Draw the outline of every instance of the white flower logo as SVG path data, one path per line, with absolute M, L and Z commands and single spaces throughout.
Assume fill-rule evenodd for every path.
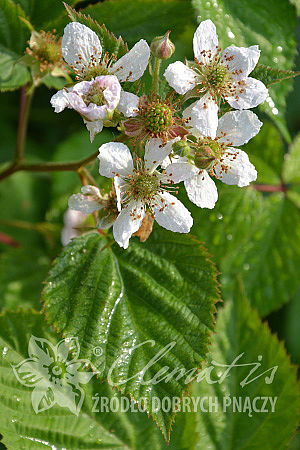
M 87 372 L 86 367 L 91 364 L 88 360 L 78 359 L 80 351 L 80 346 L 76 337 L 68 338 L 61 341 L 55 346 L 50 343 L 47 339 L 31 336 L 28 346 L 28 352 L 29 358 L 12 367 L 15 375 L 19 382 L 27 387 L 33 387 L 32 396 L 32 405 L 34 410 L 37 414 L 52 407 L 56 403 L 60 406 L 69 408 L 72 413 L 78 415 L 84 400 L 84 392 L 80 384 L 87 384 L 96 372 Z

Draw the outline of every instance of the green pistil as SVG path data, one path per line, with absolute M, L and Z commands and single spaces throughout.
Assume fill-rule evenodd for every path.
M 56 42 L 45 42 L 39 47 L 41 48 L 36 49 L 36 53 L 40 60 L 50 62 L 48 63 L 53 63 L 57 62 L 60 58 L 60 45 Z
M 145 108 L 147 109 L 144 114 L 145 118 L 145 125 L 148 130 L 155 135 L 158 135 L 165 132 L 172 126 L 173 122 L 173 113 L 170 107 L 164 104 L 158 103 Z
M 229 76 L 229 72 L 227 68 L 222 64 L 218 63 L 217 64 L 213 63 L 212 64 L 207 66 L 206 71 L 206 79 L 207 81 L 212 87 L 217 88 L 222 85 L 228 80 Z
M 131 194 L 133 198 L 138 199 L 145 201 L 150 201 L 154 195 L 158 192 L 160 184 L 158 177 L 154 174 L 150 174 L 143 172 L 138 172 L 130 181 L 132 189 L 132 194 Z
M 95 84 L 97 85 L 92 86 L 89 91 L 85 94 L 84 94 L 82 98 L 87 106 L 91 103 L 101 106 L 105 104 L 105 100 L 102 89 L 101 89 L 99 85 Z

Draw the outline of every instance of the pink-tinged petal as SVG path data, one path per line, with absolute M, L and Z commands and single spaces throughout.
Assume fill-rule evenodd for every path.
M 74 210 L 79 211 L 85 214 L 89 214 L 97 211 L 101 209 L 101 207 L 99 203 L 86 197 L 85 195 L 78 193 L 79 194 L 74 194 L 69 198 L 68 205 L 71 210 Z
M 161 140 L 156 138 L 152 138 L 146 143 L 145 150 L 144 160 L 146 169 L 152 172 L 160 165 L 165 158 L 169 155 L 172 150 L 172 146 L 176 141 L 180 140 L 180 137 L 177 137 L 172 140 L 167 142 L 165 145 Z
M 104 89 L 103 94 L 104 97 L 107 104 L 108 109 L 112 111 L 116 109 L 120 101 L 121 90 L 121 86 L 116 76 L 112 75 L 107 75 L 105 76 L 100 76 L 95 78 L 95 82 L 97 83 L 99 82 L 101 88 Z
M 216 175 L 220 180 L 226 184 L 231 185 L 236 185 L 240 187 L 248 186 L 251 182 L 256 180 L 257 176 L 257 172 L 254 166 L 249 160 L 248 155 L 244 152 L 240 150 L 232 148 L 229 148 L 225 154 L 224 154 L 219 162 L 215 164 L 214 169 Z
M 128 92 L 122 91 L 121 90 L 120 101 L 118 106 L 118 110 L 126 117 L 134 117 L 137 115 L 139 107 L 139 97 L 134 94 Z
M 60 113 L 61 112 L 67 107 L 69 107 L 69 97 L 68 95 L 71 90 L 67 91 L 64 89 L 62 89 L 52 96 L 50 102 L 56 113 Z
M 233 79 L 239 80 L 246 79 L 255 67 L 259 59 L 260 55 L 260 51 L 258 45 L 255 45 L 248 48 L 242 47 L 237 47 L 233 45 L 226 48 L 223 52 L 221 58 L 222 63 L 226 66 L 233 75 Z
M 197 83 L 196 79 L 197 75 L 193 70 L 188 68 L 186 65 L 179 61 L 177 61 L 169 65 L 164 73 L 164 77 L 165 77 L 168 83 L 176 92 L 180 94 L 184 94 L 195 87 Z
M 141 201 L 136 201 L 132 200 L 124 207 L 118 216 L 113 226 L 113 232 L 114 238 L 121 248 L 127 249 L 129 244 L 129 240 L 133 233 L 135 233 L 140 227 L 145 215 L 145 207 Z
M 92 121 L 88 121 L 84 119 L 84 122 L 88 131 L 90 132 L 90 140 L 92 143 L 96 135 L 102 131 L 103 127 L 103 121 L 101 120 Z
M 119 174 L 122 176 L 132 172 L 133 168 L 133 162 L 132 157 L 130 151 L 126 145 L 122 143 L 116 142 L 110 142 L 102 145 L 99 149 L 99 153 L 98 158 L 100 162 L 99 173 L 103 176 L 111 178 L 115 177 Z
M 193 174 L 193 176 L 184 182 L 187 193 L 190 200 L 199 207 L 204 208 L 213 209 L 218 199 L 218 194 L 216 186 L 214 182 L 205 170 L 196 169 Z
M 141 39 L 140 41 L 136 43 L 132 49 L 118 60 L 111 68 L 111 72 L 116 75 L 120 82 L 130 81 L 131 82 L 138 80 L 144 73 L 147 67 L 149 61 L 150 55 L 150 48 L 145 40 Z
M 191 125 L 199 131 L 201 135 L 209 137 L 215 140 L 218 123 L 218 106 L 215 101 L 210 98 L 209 94 L 205 94 L 201 99 L 196 102 L 191 110 Z
M 218 45 L 218 37 L 216 32 L 216 28 L 211 20 L 206 20 L 201 22 L 198 27 L 194 35 L 193 40 L 193 44 L 194 54 L 198 61 L 205 63 L 209 62 L 212 57 L 216 54 Z
M 62 55 L 66 62 L 72 67 L 74 67 L 78 70 L 84 72 L 91 62 L 96 64 L 100 63 L 102 51 L 102 47 L 99 39 L 95 32 L 81 23 L 75 22 L 71 22 L 65 27 L 62 42 Z
M 170 231 L 184 233 L 188 233 L 193 224 L 193 220 L 191 214 L 187 209 L 176 197 L 172 195 L 165 191 L 164 193 L 157 195 L 155 200 L 151 206 L 154 214 L 155 219 L 159 225 Z
M 249 77 L 245 80 L 244 92 L 238 94 L 238 98 L 234 97 L 226 97 L 226 99 L 231 106 L 236 109 L 242 110 L 243 109 L 248 109 L 253 108 L 257 106 L 265 101 L 268 95 L 268 90 L 264 84 L 260 81 L 250 77 Z
M 240 146 L 248 142 L 252 138 L 257 135 L 260 129 L 263 124 L 253 112 L 248 110 L 244 110 L 242 111 L 234 111 L 226 113 L 221 117 L 218 124 L 217 135 L 220 142 L 223 142 L 230 146 Z

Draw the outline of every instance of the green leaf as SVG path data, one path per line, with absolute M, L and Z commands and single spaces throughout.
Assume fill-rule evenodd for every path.
M 196 240 L 188 236 L 175 234 L 160 229 L 154 231 L 148 241 L 141 246 L 132 238 L 129 249 L 123 251 L 117 245 L 113 246 L 97 233 L 88 233 L 72 241 L 56 261 L 47 281 L 42 297 L 47 320 L 66 336 L 77 336 L 81 347 L 81 357 L 89 359 L 100 371 L 101 377 L 118 386 L 122 393 L 128 393 L 138 401 L 142 399 L 146 409 L 153 417 L 168 438 L 175 413 L 161 411 L 155 412 L 152 408 L 152 397 L 181 396 L 186 387 L 184 378 L 150 384 L 149 380 L 161 369 L 168 365 L 168 373 L 177 368 L 188 370 L 199 367 L 208 350 L 209 337 L 214 327 L 213 322 L 214 303 L 219 300 L 215 268 L 209 259 L 206 252 Z M 159 360 L 155 361 L 144 374 L 144 383 L 137 376 L 157 353 L 172 342 L 174 346 Z M 103 351 L 102 357 L 94 357 L 93 348 L 100 345 Z M 108 371 L 117 358 L 119 362 L 113 371 Z
M 10 91 L 15 90 L 19 88 L 25 84 L 30 80 L 30 74 L 27 68 L 21 64 L 16 63 L 18 56 L 14 54 L 4 51 L 0 51 L 0 91 Z
M 52 30 L 54 26 L 54 23 L 58 21 L 62 17 L 66 14 L 64 7 L 63 2 L 59 0 L 44 0 L 37 2 L 34 0 L 12 0 L 17 4 L 21 6 L 30 22 L 33 26 L 35 30 L 39 31 L 42 29 L 46 31 L 48 29 Z M 80 0 L 69 0 L 69 4 L 74 7 Z
M 126 45 L 121 37 L 117 38 L 110 32 L 109 32 L 104 24 L 100 25 L 94 18 L 94 13 L 92 19 L 89 15 L 87 16 L 80 12 L 78 12 L 73 9 L 68 5 L 64 4 L 66 8 L 68 14 L 71 20 L 75 22 L 79 22 L 85 25 L 94 31 L 98 36 L 102 45 L 103 53 L 107 52 L 110 54 L 114 54 L 118 59 L 125 54 L 128 50 L 127 43 Z
M 243 188 L 220 186 L 219 191 L 219 199 L 213 211 L 201 210 L 191 205 L 189 208 L 194 218 L 194 226 L 191 232 L 198 236 L 205 244 L 217 263 L 221 274 L 221 284 L 224 298 L 234 298 L 236 294 L 234 281 L 235 273 L 241 276 L 246 294 L 252 306 L 257 309 L 260 315 L 264 316 L 289 301 L 294 294 L 297 287 L 298 279 L 297 273 L 300 262 L 300 211 L 280 192 L 265 196 L 252 188 Z
M 260 63 L 267 65 L 277 67 L 283 70 L 289 71 L 293 68 L 295 52 L 295 37 L 296 17 L 295 8 L 288 1 L 274 0 L 271 8 L 269 0 L 244 0 L 242 6 L 240 0 L 220 0 L 216 2 L 204 0 L 192 0 L 199 22 L 206 19 L 211 19 L 216 25 L 220 43 L 223 49 L 229 45 L 244 46 L 259 45 L 261 50 Z M 284 116 L 286 104 L 286 98 L 292 86 L 292 80 L 287 80 L 277 85 L 271 86 L 269 92 L 275 107 L 265 102 L 260 108 L 268 114 L 280 127 L 285 139 L 289 140 L 289 134 L 285 122 Z
M 104 2 L 92 5 L 83 10 L 84 14 L 89 14 L 99 22 L 104 24 L 114 33 L 121 36 L 132 46 L 140 39 L 145 39 L 150 43 L 155 36 L 164 34 L 167 30 L 171 29 L 171 40 L 176 39 L 184 30 L 189 23 L 193 21 L 194 17 L 192 8 L 189 2 L 178 0 L 113 0 L 115 1 Z
M 15 366 L 28 358 L 28 346 L 30 338 L 34 335 L 38 340 L 45 339 L 55 346 L 60 340 L 57 335 L 49 330 L 42 316 L 33 310 L 15 312 L 7 312 L 0 317 L 0 376 L 1 380 L 0 403 L 1 408 L 0 427 L 4 443 L 8 449 L 44 449 L 46 445 L 53 448 L 82 449 L 100 449 L 107 450 L 113 448 L 121 450 L 138 450 L 142 448 L 146 450 L 174 449 L 179 450 L 194 448 L 196 436 L 195 431 L 195 414 L 178 414 L 170 444 L 167 446 L 155 424 L 145 413 L 137 412 L 108 411 L 104 409 L 100 411 L 101 399 L 106 397 L 109 402 L 114 398 L 120 401 L 120 394 L 112 390 L 106 382 L 99 383 L 95 376 L 86 385 L 81 385 L 84 390 L 84 402 L 78 416 L 70 412 L 69 408 L 61 407 L 56 404 L 49 409 L 36 414 L 32 406 L 32 395 L 33 387 L 25 387 L 16 378 L 11 365 Z M 47 381 L 50 372 L 43 367 L 42 379 Z M 95 402 L 100 399 L 98 404 Z
M 39 249 L 31 248 L 31 250 L 25 249 L 12 249 L 2 253 L 0 257 L 0 290 L 1 306 L 6 308 L 31 307 L 40 308 L 40 299 L 42 288 L 42 283 L 48 273 L 50 264 L 49 258 Z
M 268 87 L 272 85 L 280 82 L 287 79 L 293 78 L 300 75 L 300 71 L 287 71 L 275 68 L 261 64 L 257 64 L 257 65 L 251 73 L 251 77 L 258 79 L 264 83 Z
M 246 300 L 239 295 L 234 302 L 229 302 L 219 314 L 217 321 L 217 333 L 214 339 L 210 362 L 206 366 L 214 366 L 213 360 L 216 364 L 230 365 L 240 355 L 235 364 L 242 364 L 257 363 L 260 359 L 260 366 L 245 380 L 253 366 L 233 367 L 224 379 L 225 368 L 221 367 L 214 368 L 209 378 L 216 383 L 210 384 L 204 380 L 194 384 L 194 394 L 201 397 L 208 396 L 213 399 L 218 398 L 218 412 L 197 414 L 199 421 L 198 427 L 199 433 L 198 449 L 208 448 L 221 450 L 236 449 L 282 449 L 286 448 L 296 429 L 299 417 L 299 392 L 296 375 L 296 368 L 291 365 L 283 344 L 271 333 L 267 325 L 262 323 L 255 311 L 251 310 Z M 251 417 L 249 417 L 249 409 L 234 412 L 232 404 L 223 410 L 223 403 L 226 395 L 237 400 L 241 397 L 242 409 L 245 405 L 248 397 L 252 406 L 253 398 L 261 397 L 256 404 L 260 412 L 256 412 L 251 408 Z M 269 400 L 265 407 L 269 412 L 261 412 L 263 397 L 277 398 L 273 413 Z M 269 369 L 276 366 L 277 370 L 272 374 L 272 370 L 262 374 Z

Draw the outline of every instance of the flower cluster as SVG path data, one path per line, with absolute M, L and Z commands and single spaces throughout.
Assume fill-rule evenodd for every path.
M 69 201 L 69 208 L 87 214 L 93 213 L 97 215 L 97 227 L 103 229 L 112 226 L 114 238 L 121 247 L 128 248 L 130 236 L 146 228 L 151 230 L 153 219 L 162 227 L 175 232 L 188 233 L 194 222 L 189 211 L 177 197 L 179 185 L 182 181 L 190 201 L 202 208 L 213 208 L 218 198 L 217 188 L 212 176 L 229 185 L 246 186 L 256 179 L 257 173 L 246 153 L 239 148 L 258 133 L 262 124 L 250 108 L 256 107 L 266 99 L 268 92 L 263 83 L 249 76 L 261 56 L 257 45 L 247 48 L 231 46 L 222 51 L 219 47 L 215 26 L 209 19 L 198 26 L 193 39 L 195 61 L 175 62 L 166 67 L 164 76 L 169 86 L 169 92 L 165 95 L 158 95 L 159 68 L 161 60 L 168 59 L 173 53 L 175 48 L 168 34 L 154 39 L 150 49 L 146 41 L 141 40 L 127 53 L 119 59 L 112 55 L 102 55 L 102 46 L 96 33 L 81 23 L 71 23 L 66 26 L 62 40 L 62 54 L 65 61 L 75 74 L 75 84 L 61 90 L 52 97 L 51 104 L 58 113 L 67 107 L 76 110 L 82 117 L 92 140 L 106 126 L 116 126 L 120 134 L 114 141 L 101 145 L 98 156 L 100 175 L 112 179 L 112 190 L 104 195 L 95 185 L 83 186 L 81 194 L 72 195 Z M 139 95 L 124 90 L 124 82 L 133 82 L 140 79 L 148 66 L 153 78 L 152 92 L 143 92 Z M 224 104 L 231 111 L 222 114 Z M 190 98 L 197 98 L 195 102 L 190 103 Z

